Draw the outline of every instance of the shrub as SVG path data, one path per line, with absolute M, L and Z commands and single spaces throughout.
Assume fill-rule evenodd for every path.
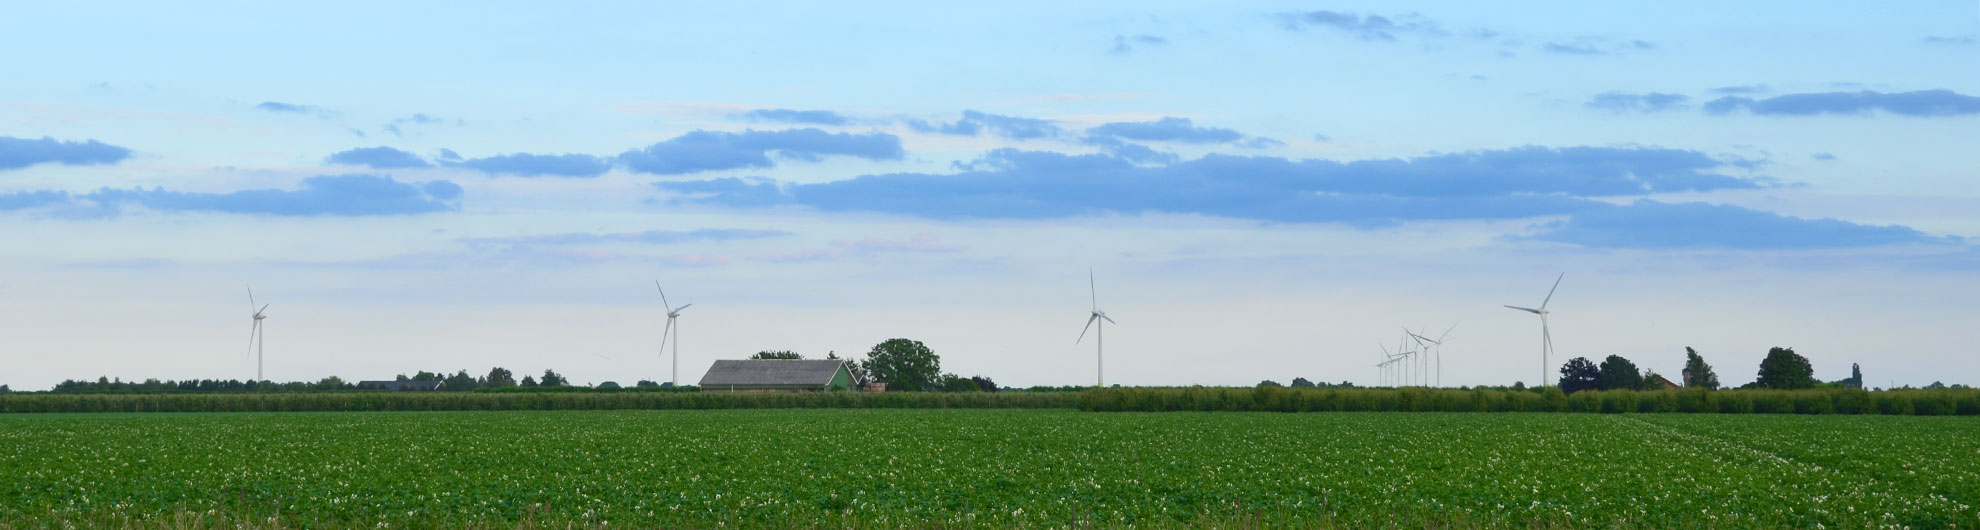
M 1875 405 L 1870 393 L 1859 389 L 1852 389 L 1838 392 L 1832 394 L 1834 403 L 1833 408 L 1834 412 L 1840 414 L 1864 414 L 1877 412 Z
M 1719 406 L 1719 412 L 1724 413 L 1739 414 L 1754 413 L 1753 393 L 1749 392 L 1731 392 L 1724 395 L 1716 396 Z
M 1833 403 L 1828 391 L 1812 391 L 1808 392 L 1793 392 L 1793 404 L 1794 412 L 1798 414 L 1834 414 Z
M 1898 392 L 1881 392 L 1876 395 L 1876 406 L 1879 414 L 1890 415 L 1909 415 L 1913 413 L 1912 401 L 1909 396 Z

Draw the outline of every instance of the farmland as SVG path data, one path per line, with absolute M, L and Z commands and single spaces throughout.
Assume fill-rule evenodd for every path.
M 1980 512 L 1980 422 L 1967 417 L 1624 414 L 1456 414 L 1088 413 L 1066 410 L 783 410 L 8 415 L 0 423 L 0 526 L 259 526 L 348 527 L 514 526 L 871 527 L 1233 526 L 1688 527 L 1977 527 Z

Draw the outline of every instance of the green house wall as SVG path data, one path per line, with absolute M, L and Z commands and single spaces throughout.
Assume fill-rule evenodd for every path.
M 827 385 L 826 390 L 830 391 L 849 390 L 857 390 L 850 372 L 842 362 L 831 381 Z

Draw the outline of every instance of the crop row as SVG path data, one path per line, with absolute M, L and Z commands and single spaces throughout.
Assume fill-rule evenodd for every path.
M 1266 387 L 1108 388 L 1077 392 L 863 393 L 841 392 L 812 393 L 540 392 L 353 392 L 230 394 L 174 393 L 162 394 L 0 394 L 0 413 L 410 411 L 828 408 L 1059 408 L 1101 412 L 1248 411 L 1271 412 L 1533 412 L 1797 414 L 1980 415 L 1980 389 L 1866 391 L 1842 389 L 1784 390 L 1735 390 L 1583 391 L 1567 396 L 1552 388 L 1541 391 L 1482 389 L 1376 388 L 1304 388 Z
M 944 393 L 902 392 L 872 393 L 838 392 L 789 393 L 563 392 L 323 392 L 319 393 L 210 394 L 204 393 L 138 394 L 0 394 L 0 413 L 159 412 L 310 412 L 333 411 L 431 411 L 683 409 L 830 408 L 1073 408 L 1075 394 L 1054 392 Z
M 113 517 L 133 518 L 139 526 L 164 526 L 191 516 L 263 526 L 326 527 L 987 527 L 1245 527 L 1952 528 L 1980 526 L 1974 487 L 1963 485 L 1980 471 L 1980 426 L 1963 418 L 1814 416 L 1377 414 L 1086 414 L 1064 410 L 733 410 L 339 414 L 19 415 L 0 420 L 0 526 L 97 526 Z M 1793 448 L 1827 447 L 1837 431 L 1859 439 L 1818 452 Z M 1754 433 L 1771 433 L 1754 444 L 1741 439 Z M 1947 479 L 1913 478 L 1930 471 Z
M 1780 390 L 1728 390 L 1582 391 L 1567 396 L 1554 387 L 1541 391 L 1481 389 L 1382 388 L 1374 389 L 1331 388 L 1311 389 L 1262 386 L 1251 388 L 1198 387 L 1176 388 L 1112 388 L 1089 390 L 1078 395 L 1077 405 L 1081 410 L 1106 412 L 1241 411 L 1274 412 L 1525 412 L 1803 414 L 1980 415 L 1980 389 L 1907 390 L 1871 391 L 1844 389 Z

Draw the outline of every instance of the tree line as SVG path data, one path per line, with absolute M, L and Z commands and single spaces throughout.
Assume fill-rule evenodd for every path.
M 1681 374 L 1682 385 L 1663 378 L 1651 370 L 1639 370 L 1632 361 L 1617 355 L 1607 356 L 1599 365 L 1584 356 L 1568 360 L 1561 368 L 1557 386 L 1567 395 L 1586 390 L 1655 390 L 1678 387 L 1709 390 L 1718 390 L 1722 385 L 1714 370 L 1694 348 L 1685 347 L 1686 362 Z M 1863 378 L 1860 365 L 1852 364 L 1851 377 L 1826 383 L 1814 378 L 1812 365 L 1806 357 L 1798 354 L 1791 348 L 1773 347 L 1759 365 L 1755 381 L 1737 387 L 1746 390 L 1759 389 L 1794 390 L 1820 388 L 1864 389 Z M 1944 388 L 1943 384 L 1935 383 L 1935 387 Z M 1964 388 L 1960 384 L 1952 388 Z
M 146 379 L 142 381 L 126 381 L 105 376 L 94 380 L 65 380 L 52 387 L 50 393 L 243 393 L 274 392 L 278 393 L 381 390 L 331 375 L 315 382 L 298 381 L 292 382 L 205 379 L 176 381 L 172 380 Z M 458 392 L 515 387 L 528 388 L 590 388 L 573 386 L 567 378 L 551 369 L 546 369 L 541 376 L 526 375 L 518 382 L 511 370 L 495 366 L 486 375 L 476 376 L 463 369 L 449 375 L 421 370 L 410 376 L 401 374 L 393 380 L 398 382 L 419 381 L 441 381 L 438 390 Z M 652 381 L 641 380 L 636 386 L 656 388 L 666 386 Z M 609 381 L 598 384 L 596 388 L 617 388 L 619 384 Z M 0 385 L 0 393 L 6 388 Z

